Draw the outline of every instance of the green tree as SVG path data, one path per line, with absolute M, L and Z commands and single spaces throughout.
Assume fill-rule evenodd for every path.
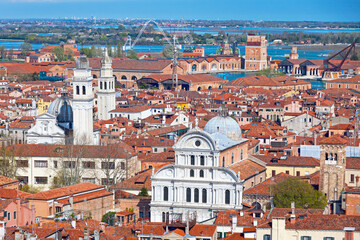
M 295 202 L 295 206 L 298 208 L 311 208 L 322 209 L 326 206 L 327 202 L 325 195 L 321 192 L 315 189 L 306 181 L 296 178 L 291 177 L 275 185 L 271 185 L 271 190 L 274 195 L 274 203 L 276 207 L 281 208 L 291 208 L 291 202 Z
M 21 52 L 22 50 L 22 55 L 25 57 L 27 54 L 28 53 L 32 50 L 32 45 L 29 43 L 25 42 L 20 45 Z
M 13 55 L 14 51 L 13 46 L 8 52 L 8 60 L 12 60 L 13 59 Z
M 62 47 L 59 46 L 55 47 L 52 51 L 52 53 L 54 53 L 58 61 L 63 61 L 65 60 L 65 56 L 64 49 Z
M 3 147 L 0 150 L 0 175 L 11 178 L 16 178 L 18 167 L 16 163 L 15 156 L 11 150 L 7 148 Z
M 261 70 L 257 72 L 256 73 L 257 76 L 265 76 L 270 77 L 281 76 L 285 75 L 284 73 L 279 71 L 280 72 L 273 70 L 275 69 L 267 68 L 262 70 Z
M 129 50 L 128 52 L 127 50 L 126 56 L 131 59 L 138 59 L 138 56 L 136 51 L 134 50 Z
M 174 47 L 169 45 L 165 46 L 163 49 L 163 53 L 164 57 L 169 58 L 173 58 L 174 52 Z M 180 58 L 182 57 L 182 53 L 179 51 L 177 51 L 177 57 Z
M 139 193 L 138 196 L 142 196 L 146 197 L 149 196 L 148 192 L 145 186 L 144 186 Z
M 124 31 L 125 29 L 124 25 L 120 24 L 118 27 L 119 32 L 120 31 Z
M 103 215 L 102 220 L 102 222 L 106 223 L 112 226 L 114 225 L 115 220 L 115 216 L 116 212 L 107 212 L 107 213 Z
M 0 57 L 1 59 L 5 59 L 6 58 L 6 54 L 5 47 L 4 46 L 0 46 Z

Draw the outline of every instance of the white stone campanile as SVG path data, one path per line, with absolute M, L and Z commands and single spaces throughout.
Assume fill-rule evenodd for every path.
M 93 79 L 89 65 L 88 59 L 84 56 L 81 56 L 76 62 L 76 68 L 74 69 L 73 84 L 73 124 L 74 144 L 77 145 L 82 144 L 89 145 L 93 145 L 93 102 L 94 96 L 92 90 L 92 85 Z
M 113 76 L 112 61 L 108 54 L 106 48 L 104 51 L 104 56 L 101 61 L 101 70 L 100 75 L 97 95 L 98 99 L 98 120 L 105 120 L 109 119 L 109 112 L 115 108 L 116 101 L 115 96 L 115 81 Z

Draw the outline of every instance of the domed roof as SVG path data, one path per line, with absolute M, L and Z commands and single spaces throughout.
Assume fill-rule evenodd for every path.
M 70 115 L 71 115 L 71 122 L 72 120 L 72 103 L 71 99 L 67 96 L 67 91 L 64 89 L 62 89 L 60 98 L 56 98 L 50 105 L 47 111 L 47 113 L 48 113 L 57 117 L 58 117 L 60 113 L 63 115 L 68 115 L 68 117 L 61 116 L 58 118 L 62 119 L 60 120 L 69 119 Z
M 205 126 L 204 131 L 205 131 L 211 134 L 213 133 L 217 133 L 218 132 L 223 134 L 232 140 L 236 141 L 240 141 L 242 138 L 241 133 L 241 129 L 239 125 L 236 120 L 235 120 L 229 116 L 228 116 L 220 115 L 222 116 L 217 116 L 211 119 Z

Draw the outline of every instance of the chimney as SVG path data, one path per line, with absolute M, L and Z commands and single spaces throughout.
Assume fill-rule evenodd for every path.
M 231 217 L 232 215 L 232 232 L 234 232 L 236 228 L 237 224 L 237 218 L 236 214 L 232 214 Z
M 166 119 L 165 115 L 163 115 L 162 120 L 162 124 L 165 125 L 166 121 Z
M 106 228 L 105 223 L 101 222 L 100 225 L 100 227 L 103 233 L 107 232 L 106 231 Z
M 255 218 L 253 221 L 253 226 L 256 227 L 257 225 L 257 220 Z
M 99 234 L 101 233 L 97 230 L 95 230 L 94 233 L 94 240 L 100 240 L 100 235 Z
M 71 224 L 72 228 L 76 229 L 76 220 L 73 219 L 71 222 Z
M 294 224 L 296 220 L 295 209 L 295 202 L 291 202 L 292 213 L 290 218 L 290 222 L 293 224 Z
M 89 240 L 90 238 L 89 229 L 88 228 L 84 228 L 84 238 L 85 240 Z

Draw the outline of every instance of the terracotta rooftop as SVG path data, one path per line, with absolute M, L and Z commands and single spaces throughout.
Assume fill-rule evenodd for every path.
M 95 184 L 89 182 L 85 182 L 83 183 L 77 184 L 60 188 L 55 189 L 42 192 L 41 192 L 27 196 L 27 199 L 32 199 L 49 200 L 72 195 L 78 193 L 80 193 L 92 190 L 101 189 L 103 188 L 103 186 Z
M 340 144 L 342 145 L 347 144 L 347 140 L 343 138 L 338 135 L 335 135 L 331 137 L 324 137 L 319 139 L 319 144 L 328 144 L 333 145 Z

